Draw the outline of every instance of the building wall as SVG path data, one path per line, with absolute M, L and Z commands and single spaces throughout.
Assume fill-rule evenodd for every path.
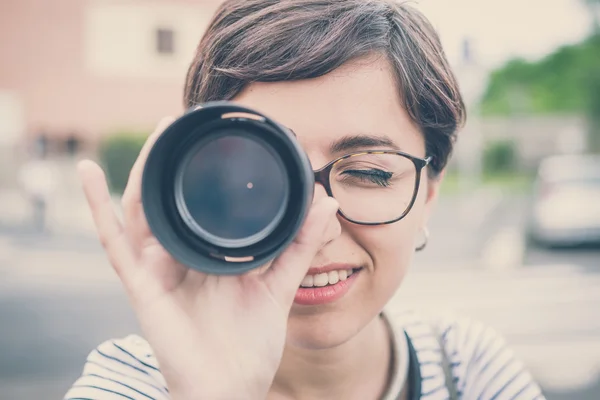
M 88 5 L 84 13 L 84 67 L 96 77 L 126 79 L 136 81 L 144 80 L 168 82 L 181 84 L 181 78 L 186 72 L 204 28 L 209 22 L 210 15 L 196 5 L 183 3 L 175 4 L 169 2 L 157 3 L 151 6 L 146 3 L 131 3 L 97 1 Z M 157 28 L 174 32 L 174 54 L 159 54 L 156 47 L 156 38 Z
M 0 91 L 11 94 L 11 108 L 22 110 L 23 137 L 32 137 L 43 131 L 54 137 L 65 137 L 74 133 L 93 141 L 102 135 L 123 129 L 150 130 L 162 116 L 180 114 L 183 110 L 182 97 L 185 72 L 198 42 L 217 5 L 217 1 L 161 0 L 2 0 L 0 4 Z M 159 54 L 156 49 L 156 31 L 160 28 L 173 30 L 174 54 Z

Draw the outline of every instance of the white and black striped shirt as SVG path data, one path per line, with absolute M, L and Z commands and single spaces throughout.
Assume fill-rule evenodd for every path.
M 447 355 L 453 385 L 460 399 L 467 400 L 544 400 L 540 389 L 524 366 L 507 347 L 503 339 L 491 329 L 467 319 L 452 318 L 430 319 L 409 311 L 395 314 L 386 313 L 395 341 L 396 365 L 394 371 L 398 373 L 393 378 L 389 393 L 385 396 L 385 400 L 395 400 L 405 381 L 412 387 L 413 399 L 428 400 L 449 400 L 447 376 L 442 365 L 442 353 Z M 169 392 L 156 360 L 148 343 L 140 337 L 133 335 L 123 339 L 106 341 L 89 354 L 82 375 L 64 397 L 69 400 L 98 399 L 141 399 L 164 400 L 169 399 Z M 414 374 L 399 364 L 410 352 L 413 356 Z M 416 378 L 419 382 L 410 382 Z M 408 352 L 405 346 L 411 347 Z

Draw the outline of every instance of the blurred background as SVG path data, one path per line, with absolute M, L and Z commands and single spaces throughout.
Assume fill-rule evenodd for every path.
M 476 318 L 498 329 L 528 365 L 550 400 L 600 400 L 600 155 L 600 115 L 600 2 L 596 0 L 422 0 L 414 2 L 437 26 L 468 103 L 470 121 L 462 131 L 430 229 L 429 247 L 417 255 L 412 270 L 393 303 L 436 309 L 444 308 Z M 86 356 L 100 341 L 138 331 L 136 323 L 118 282 L 101 251 L 74 171 L 76 160 L 87 156 L 101 161 L 106 168 L 117 202 L 140 145 L 162 116 L 181 114 L 184 76 L 202 32 L 219 2 L 195 0 L 0 0 L 0 303 L 0 384 L 3 399 L 61 398 L 80 372 Z

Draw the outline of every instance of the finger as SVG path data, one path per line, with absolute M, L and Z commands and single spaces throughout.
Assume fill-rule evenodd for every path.
M 313 259 L 325 242 L 331 240 L 331 234 L 332 224 L 337 224 L 337 235 L 339 235 L 339 223 L 335 217 L 339 207 L 336 200 L 330 197 L 325 197 L 314 203 L 304 224 L 298 235 L 291 244 L 273 263 L 268 271 L 264 275 L 265 282 L 269 287 L 275 298 L 287 305 L 291 305 L 295 294 L 310 266 Z
M 84 160 L 78 164 L 78 171 L 86 198 L 90 208 L 100 241 L 105 250 L 110 261 L 117 274 L 123 279 L 134 266 L 133 254 L 130 247 L 121 222 L 118 218 L 109 192 L 104 173 L 100 167 L 92 161 Z

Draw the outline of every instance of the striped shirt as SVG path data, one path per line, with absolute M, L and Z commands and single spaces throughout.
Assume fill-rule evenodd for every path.
M 503 339 L 491 329 L 469 319 L 451 318 L 428 318 L 411 311 L 397 313 L 384 313 L 393 334 L 394 362 L 392 381 L 384 400 L 395 400 L 405 383 L 410 385 L 411 399 L 428 400 L 446 400 L 450 398 L 448 385 L 452 385 L 460 400 L 544 400 L 541 390 L 524 366 L 507 347 Z M 74 384 L 64 398 L 69 400 L 84 399 L 105 399 L 109 400 L 138 399 L 166 400 L 170 398 L 168 389 L 149 344 L 138 336 L 132 335 L 123 339 L 106 341 L 89 354 L 82 375 Z M 449 375 L 445 371 L 443 365 L 443 354 L 447 355 Z M 406 361 L 410 353 L 413 359 L 410 364 L 414 366 L 414 372 Z M 451 382 L 447 383 L 448 378 L 451 374 Z M 410 382 L 416 378 L 418 382 Z

